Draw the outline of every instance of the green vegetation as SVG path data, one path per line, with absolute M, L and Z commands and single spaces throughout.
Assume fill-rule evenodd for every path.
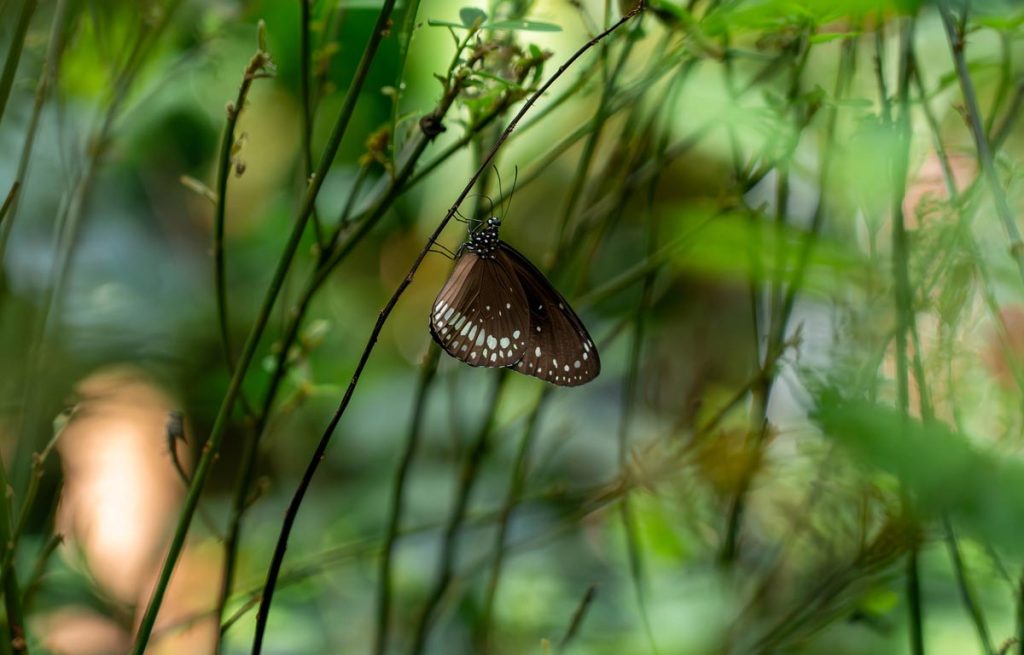
M 790 653 L 1024 654 L 1024 242 L 1020 236 L 1024 10 L 1010 0 L 652 0 L 648 3 L 505 0 L 462 6 L 435 0 L 146 1 L 0 0 L 0 487 L 0 653 Z M 502 216 L 502 238 L 531 257 L 581 313 L 601 352 L 602 375 L 581 388 L 557 388 L 509 371 L 464 367 L 431 342 L 427 317 L 472 219 Z

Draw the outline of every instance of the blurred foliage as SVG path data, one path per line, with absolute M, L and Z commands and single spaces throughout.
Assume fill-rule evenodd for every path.
M 468 220 L 502 215 L 502 237 L 537 263 L 579 310 L 602 352 L 602 376 L 580 389 L 548 388 L 531 378 L 462 366 L 432 347 L 426 318 L 452 262 L 430 253 L 386 322 L 296 522 L 268 625 L 267 653 L 1021 653 L 1024 416 L 1024 248 L 1012 231 L 1024 207 L 1020 165 L 1024 11 L 1013 0 L 650 0 L 645 10 L 575 62 L 525 117 L 459 209 Z M 269 288 L 275 302 L 231 415 L 146 652 L 194 653 L 250 653 L 256 610 L 285 507 L 350 380 L 378 315 L 444 215 L 519 107 L 579 48 L 632 8 L 632 2 L 401 0 L 363 77 L 360 62 L 384 3 L 380 0 L 50 0 L 0 0 L 0 454 L 8 502 L 0 504 L 1 653 L 128 653 L 149 600 L 187 490 Z M 309 189 L 323 182 L 281 288 L 270 284 Z M 466 224 L 454 220 L 438 241 L 452 251 L 466 240 Z M 336 153 L 331 139 L 350 92 L 355 106 Z M 977 145 L 980 136 L 993 150 L 991 168 Z

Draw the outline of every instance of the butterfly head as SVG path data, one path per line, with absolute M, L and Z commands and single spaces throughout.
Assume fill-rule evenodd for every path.
M 501 224 L 501 220 L 492 216 L 486 220 L 485 226 L 477 230 L 470 235 L 470 240 L 466 247 L 467 250 L 483 258 L 492 258 L 495 250 L 497 250 L 499 243 L 499 228 Z

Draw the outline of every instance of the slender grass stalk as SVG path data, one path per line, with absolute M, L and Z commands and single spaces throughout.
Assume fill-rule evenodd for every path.
M 22 602 L 23 607 L 31 608 L 32 602 L 36 593 L 41 586 L 50 559 L 59 546 L 63 544 L 64 540 L 63 536 L 59 534 L 52 534 L 43 545 L 38 554 L 30 574 L 23 589 Z
M 892 206 L 890 216 L 892 231 L 892 263 L 895 280 L 894 290 L 897 313 L 896 346 L 897 402 L 900 409 L 907 415 L 910 409 L 909 386 L 908 338 L 914 331 L 914 313 L 912 289 L 908 270 L 910 253 L 903 208 L 906 191 L 911 133 L 911 120 L 909 98 L 910 77 L 912 70 L 913 19 L 906 19 L 900 31 L 899 67 L 897 92 L 898 114 L 894 123 L 883 85 L 882 103 L 887 120 L 894 127 L 896 140 L 895 157 L 891 168 L 892 182 Z M 906 562 L 906 589 L 910 624 L 909 635 L 911 652 L 917 655 L 925 653 L 923 629 L 923 609 L 919 575 L 918 548 L 916 543 L 911 549 Z M 884 76 L 879 72 L 879 79 L 884 81 Z
M 1020 80 L 1017 85 L 1002 122 L 994 129 L 990 140 L 993 148 L 997 150 L 1000 149 L 1010 135 L 1020 116 L 1024 107 L 1024 80 Z
M 5 494 L 0 500 L 0 542 L 3 546 L 5 564 L 3 578 L 0 582 L 0 592 L 2 592 L 7 621 L 6 627 L 7 635 L 5 642 L 15 654 L 28 654 L 27 639 L 21 593 L 18 586 L 17 577 L 12 561 L 15 544 L 12 541 L 13 529 L 9 494 Z M 0 489 L 9 489 L 5 464 L 0 460 Z
M 300 127 L 302 143 L 302 168 L 304 185 L 308 185 L 310 176 L 313 172 L 312 134 L 313 122 L 313 112 L 310 81 L 311 69 L 311 40 L 310 36 L 311 6 L 314 0 L 298 0 L 300 7 L 299 46 L 300 64 Z M 311 218 L 318 246 L 323 247 L 325 240 L 324 228 L 314 205 Z M 242 105 L 236 105 L 240 112 Z
M 50 277 L 51 282 L 40 304 L 42 308 L 28 351 L 29 375 L 24 384 L 22 408 L 16 432 L 36 436 L 36 425 L 22 426 L 40 415 L 39 380 L 48 368 L 46 346 L 58 323 L 60 306 L 63 301 L 68 273 L 79 232 L 100 166 L 111 143 L 113 130 L 143 62 L 158 42 L 183 0 L 170 0 L 154 21 L 144 23 L 135 36 L 122 65 L 115 74 L 107 105 L 90 136 L 84 170 L 66 197 L 62 213 L 58 217 L 54 242 L 55 258 Z M 32 437 L 18 440 L 11 469 L 12 483 L 15 489 L 21 489 L 25 483 L 23 476 L 31 471 L 30 455 L 38 445 Z
M 770 314 L 767 327 L 767 345 L 761 355 L 762 323 L 759 309 L 761 292 L 754 280 L 749 288 L 753 339 L 759 380 L 751 389 L 752 407 L 750 422 L 751 451 L 737 489 L 729 503 L 725 529 L 719 554 L 720 563 L 730 564 L 738 557 L 740 532 L 746 505 L 746 498 L 766 439 L 769 433 L 768 408 L 775 381 L 774 369 L 766 366 L 764 362 L 776 360 L 771 354 L 783 348 L 791 309 L 782 298 L 782 277 L 772 281 L 769 297 Z M 788 163 L 799 142 L 800 134 L 810 120 L 810 115 L 796 115 L 794 119 L 794 135 L 786 145 L 783 154 L 773 159 L 770 165 L 776 172 L 776 231 L 780 236 L 788 214 Z M 803 36 L 795 49 L 798 53 L 793 60 L 787 97 L 791 105 L 796 102 L 800 89 L 800 81 L 807 63 L 810 51 L 809 40 Z M 749 179 L 741 164 L 738 148 L 733 148 L 734 169 L 741 189 L 740 198 L 753 186 L 758 176 L 755 172 Z M 753 270 L 757 271 L 761 266 L 759 253 L 754 252 Z M 779 265 L 784 255 L 780 247 L 775 256 Z M 727 58 L 726 79 L 730 80 L 732 73 Z M 813 241 L 817 233 L 812 229 L 809 239 Z M 770 164 L 766 164 L 762 170 L 767 173 Z
M 586 591 L 573 615 L 572 619 L 564 635 L 558 645 L 559 652 L 564 652 L 575 638 L 586 616 L 588 609 L 596 597 L 597 585 L 591 585 Z
M 214 216 L 213 252 L 214 266 L 214 281 L 218 326 L 222 345 L 228 368 L 229 374 L 234 372 L 236 364 L 229 333 L 229 311 L 227 294 L 224 237 L 225 233 L 228 181 L 234 169 L 233 155 L 236 147 L 235 132 L 238 120 L 245 107 L 252 84 L 256 79 L 269 76 L 273 67 L 269 54 L 263 50 L 265 25 L 261 21 L 259 27 L 259 47 L 246 66 L 236 99 L 233 103 L 229 103 L 226 109 L 226 122 L 217 167 L 216 202 Z M 307 0 L 302 0 L 303 4 L 307 5 Z
M 587 136 L 567 197 L 566 205 L 563 211 L 556 238 L 555 262 L 560 260 L 567 246 L 566 239 L 567 230 L 576 213 L 578 204 L 581 200 L 585 184 L 601 134 L 609 116 L 610 101 L 619 79 L 632 52 L 636 39 L 627 34 L 626 41 L 614 67 L 604 80 L 598 105 L 594 115 L 587 126 Z M 632 28 L 634 34 L 638 34 L 643 27 L 642 17 Z
M 995 651 L 985 617 L 976 598 L 961 553 L 954 528 L 948 516 L 942 516 L 943 531 L 961 598 L 975 628 L 982 650 L 989 655 L 994 655 Z M 954 174 L 943 144 L 938 124 L 931 110 L 921 77 L 916 56 L 911 51 L 909 64 L 918 88 L 919 102 L 933 137 L 933 142 L 943 175 L 944 181 L 951 205 L 963 212 Z M 927 381 L 920 359 L 921 347 L 915 343 L 914 352 L 916 382 L 921 391 L 919 395 L 921 414 L 926 420 L 931 420 L 933 413 L 927 390 Z M 998 316 L 998 305 L 990 289 L 991 285 L 984 270 L 973 235 L 968 234 L 966 240 L 972 253 L 975 257 L 984 280 L 982 293 L 992 316 Z M 1015 371 L 1015 377 L 1020 380 L 1019 371 Z
M 271 311 L 299 246 L 304 231 L 327 173 L 340 147 L 360 93 L 378 49 L 386 33 L 396 0 L 385 0 L 362 56 L 334 127 L 303 201 L 302 207 L 281 256 L 256 319 L 243 348 L 240 358 L 194 473 L 191 486 L 186 496 L 170 546 L 151 599 L 141 620 L 132 651 L 135 655 L 140 655 L 144 652 L 170 579 L 179 557 L 204 485 L 223 439 L 231 413 L 241 391 L 242 383 L 252 361 L 262 334 L 269 321 Z
M 525 488 L 529 465 L 529 459 L 538 429 L 540 417 L 544 407 L 551 394 L 552 387 L 545 386 L 534 405 L 527 420 L 518 448 L 505 499 L 500 511 L 494 545 L 492 549 L 494 556 L 487 585 L 485 589 L 485 596 L 478 627 L 479 635 L 477 641 L 481 646 L 481 653 L 485 654 L 490 652 L 490 635 L 496 598 L 503 568 L 508 531 L 514 509 L 520 503 Z
M 487 170 L 498 151 L 522 119 L 542 95 L 587 51 L 638 14 L 643 8 L 642 2 L 611 27 L 589 41 L 580 48 L 533 94 L 529 97 L 498 138 L 490 151 L 431 235 L 413 262 L 406 276 L 396 289 L 382 310 L 373 328 L 348 386 L 335 413 L 322 436 L 288 508 L 271 564 L 268 570 L 267 583 L 258 616 L 253 648 L 254 655 L 260 651 L 274 589 L 283 561 L 289 535 L 307 489 L 325 453 L 335 428 L 344 414 L 384 324 L 408 286 L 426 255 L 483 173 Z
M 357 223 L 355 230 L 341 240 L 357 196 L 368 173 L 368 167 L 363 167 L 349 196 L 338 225 L 326 248 L 320 249 L 316 267 L 300 294 L 300 299 L 289 314 L 289 321 L 278 344 L 276 361 L 252 435 L 243 446 L 239 473 L 235 487 L 227 537 L 225 541 L 225 563 L 218 603 L 218 614 L 222 616 L 231 593 L 241 534 L 242 517 L 248 505 L 251 485 L 254 475 L 259 443 L 268 424 L 278 392 L 288 369 L 290 353 L 314 295 L 326 280 L 329 273 L 345 259 L 385 214 L 407 187 L 407 182 L 417 162 L 429 144 L 430 138 L 420 133 L 409 147 L 410 151 L 397 175 L 390 179 L 388 187 L 379 193 L 378 199 L 362 217 L 353 221 Z M 431 115 L 439 120 L 446 115 L 460 92 L 461 84 L 458 79 L 450 79 L 448 89 Z
M 1008 201 L 996 168 L 992 149 L 983 126 L 980 109 L 966 60 L 965 51 L 966 44 L 963 26 L 967 19 L 968 9 L 965 5 L 961 26 L 957 28 L 946 0 L 940 0 L 937 5 L 947 36 L 965 106 L 968 123 L 976 148 L 979 161 L 993 198 L 997 214 L 1003 224 L 1009 243 L 1009 254 L 1016 264 L 1020 277 L 1024 282 L 1024 242 L 1017 226 L 1016 219 Z
M 24 46 L 24 41 L 34 13 L 38 4 L 38 0 L 23 0 L 13 35 L 9 45 L 2 72 L 0 76 L 0 120 L 1 122 L 12 90 L 17 69 Z
M 401 523 L 406 484 L 420 440 L 428 393 L 435 377 L 440 356 L 440 348 L 432 341 L 423 362 L 417 386 L 408 436 L 394 477 L 391 498 L 391 505 L 380 560 L 375 629 L 373 651 L 376 655 L 383 655 L 387 652 L 392 592 L 392 565 L 395 546 L 397 542 Z
M 395 157 L 398 151 L 397 130 L 402 94 L 404 87 L 405 72 L 410 47 L 413 34 L 416 28 L 416 18 L 419 10 L 420 0 L 410 0 L 404 11 L 402 26 L 398 36 L 399 56 L 399 63 L 397 67 L 393 86 L 392 107 L 390 127 L 391 165 L 393 169 L 397 164 Z
M 508 369 L 503 369 L 498 373 L 490 400 L 487 404 L 487 412 L 461 468 L 453 507 L 446 523 L 443 534 L 437 575 L 418 618 L 414 630 L 413 641 L 409 651 L 411 655 L 420 655 L 426 648 L 428 638 L 441 602 L 453 579 L 459 534 L 465 521 L 470 498 L 481 470 L 483 460 L 490 448 L 490 438 L 494 431 L 498 405 L 508 377 Z
M 15 180 L 8 192 L 2 204 L 0 204 L 0 223 L 7 216 L 15 202 L 21 187 L 21 183 L 19 180 Z
M 57 0 L 54 10 L 45 59 L 36 88 L 32 111 L 25 132 L 25 137 L 17 168 L 13 189 L 25 183 L 29 164 L 43 108 L 50 96 L 50 92 L 56 81 L 60 62 L 65 43 L 65 30 L 68 13 L 68 0 Z M 14 201 L 9 207 L 7 202 L 0 210 L 0 277 L 3 277 L 3 264 L 10 233 L 16 217 L 18 203 Z M 0 297 L 4 292 L 0 288 Z M 12 195 L 8 200 L 15 200 Z
M 321 251 L 316 267 L 300 294 L 300 298 L 289 315 L 289 321 L 278 344 L 275 365 L 265 393 L 261 410 L 253 430 L 253 437 L 244 444 L 238 476 L 232 502 L 232 510 L 225 547 L 225 564 L 218 606 L 222 615 L 232 587 L 239 543 L 242 517 L 247 507 L 251 484 L 254 476 L 258 446 L 267 427 L 276 398 L 288 368 L 289 355 L 315 293 L 327 279 L 330 272 L 346 258 L 384 215 L 404 190 L 408 179 L 417 162 L 431 140 L 420 133 L 400 171 L 381 194 L 368 212 L 356 224 L 356 229 L 340 242 L 342 229 L 337 230 L 328 248 Z M 444 96 L 432 115 L 442 117 L 449 111 L 458 91 L 454 88 Z M 352 198 L 360 189 L 353 188 L 343 216 L 341 228 L 348 224 L 345 219 L 351 210 Z

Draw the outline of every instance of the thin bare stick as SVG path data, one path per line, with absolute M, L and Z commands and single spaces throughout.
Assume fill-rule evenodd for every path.
M 976 145 L 978 157 L 992 194 L 998 216 L 1003 223 L 1009 240 L 1009 252 L 1015 263 L 1022 280 L 1024 280 L 1024 243 L 995 166 L 992 149 L 984 130 L 973 82 L 968 69 L 965 54 L 965 34 L 955 23 L 947 3 L 943 0 L 937 4 L 947 35 L 963 97 L 969 126 Z M 964 17 L 966 21 L 966 8 Z
M 154 591 L 141 621 L 132 651 L 133 655 L 142 655 L 145 651 L 161 604 L 182 549 L 204 485 L 225 434 L 230 415 L 240 394 L 243 380 L 255 356 L 258 344 L 269 321 L 270 314 L 301 242 L 302 236 L 325 177 L 340 147 L 361 91 L 380 45 L 386 34 L 395 0 L 385 0 L 364 51 L 330 137 L 304 197 L 301 209 L 277 265 L 253 326 L 246 340 L 236 369 L 232 377 L 197 466 Z
M 488 168 L 499 150 L 525 115 L 548 89 L 584 54 L 602 40 L 641 12 L 643 5 L 642 1 L 607 30 L 594 37 L 575 52 L 523 105 L 502 133 L 429 238 L 413 262 L 407 274 L 382 309 L 368 339 L 352 377 L 335 413 L 321 437 L 287 510 L 271 564 L 268 570 L 267 581 L 258 614 L 252 654 L 257 655 L 261 650 L 275 585 L 282 566 L 289 536 L 305 494 L 332 438 L 335 429 L 346 411 L 359 380 L 384 325 L 400 298 L 411 283 L 416 272 L 430 249 L 473 188 L 480 177 Z

